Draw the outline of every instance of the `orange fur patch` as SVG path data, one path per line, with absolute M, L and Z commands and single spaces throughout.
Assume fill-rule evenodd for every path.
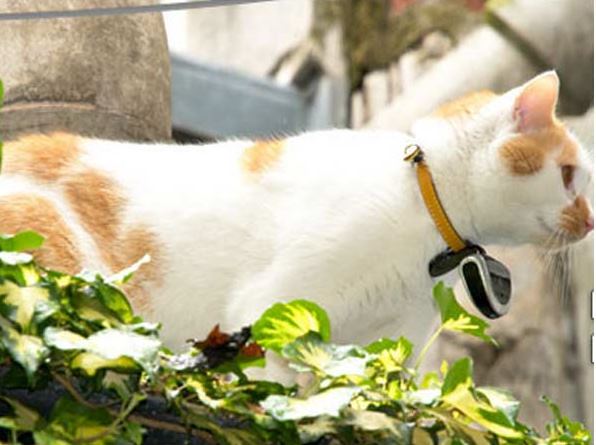
M 44 181 L 55 181 L 72 165 L 76 162 L 80 154 L 78 137 L 67 133 L 54 133 L 50 135 L 37 134 L 23 137 L 13 142 L 6 143 L 4 147 L 3 172 L 8 173 L 16 173 L 29 175 L 36 179 Z
M 82 265 L 81 256 L 74 237 L 61 216 L 50 201 L 39 196 L 23 194 L 16 194 L 0 198 L 0 233 L 16 233 L 24 230 L 31 229 L 43 235 L 46 239 L 42 247 L 32 253 L 42 266 L 74 274 L 80 272 Z
M 505 143 L 500 149 L 500 156 L 511 173 L 515 175 L 527 175 L 535 173 L 541 170 L 547 158 L 551 155 L 554 150 L 561 149 L 556 158 L 557 165 L 575 165 L 577 161 L 578 151 L 578 146 L 567 134 L 563 125 L 558 122 L 554 122 L 551 126 L 539 131 L 516 136 Z
M 560 219 L 560 226 L 565 232 L 574 237 L 579 238 L 583 237 L 586 233 L 586 223 L 592 214 L 587 201 L 583 196 L 578 196 L 572 204 L 568 206 L 561 212 Z
M 455 116 L 468 115 L 472 114 L 476 112 L 485 105 L 497 97 L 497 94 L 488 90 L 483 90 L 471 93 L 460 98 L 442 105 L 433 112 L 433 116 L 443 118 L 447 118 Z
M 151 255 L 151 262 L 145 264 L 138 270 L 130 281 L 124 285 L 124 289 L 129 297 L 134 309 L 148 312 L 151 307 L 151 303 L 148 297 L 148 286 L 155 286 L 161 283 L 160 277 L 161 252 L 156 236 L 146 227 L 138 226 L 125 232 L 121 242 L 115 242 L 112 247 L 108 261 L 111 269 L 117 271 L 129 266 L 147 254 Z
M 93 238 L 101 252 L 109 251 L 111 244 L 117 236 L 122 212 L 124 205 L 124 200 L 115 184 L 107 176 L 92 170 L 87 170 L 67 177 L 64 182 L 64 191 L 71 207 L 78 215 L 83 226 Z
M 250 173 L 262 173 L 276 163 L 280 157 L 283 150 L 284 143 L 283 140 L 267 140 L 265 141 L 257 141 L 251 146 L 245 150 L 242 157 L 243 169 Z

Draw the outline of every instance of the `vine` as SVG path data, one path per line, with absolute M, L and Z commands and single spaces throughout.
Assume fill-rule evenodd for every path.
M 555 417 L 542 434 L 518 421 L 519 403 L 505 390 L 474 385 L 472 359 L 465 357 L 451 364 L 443 363 L 439 371 L 423 374 L 418 370 L 425 354 L 442 331 L 455 331 L 494 345 L 486 322 L 465 311 L 457 302 L 452 290 L 439 282 L 432 293 L 441 315 L 441 325 L 415 358 L 413 344 L 405 338 L 384 338 L 365 346 L 332 344 L 329 318 L 322 308 L 304 299 L 273 305 L 251 326 L 229 335 L 215 327 L 206 339 L 192 341 L 186 352 L 177 354 L 167 349 L 159 339 L 160 326 L 136 316 L 120 286 L 132 278 L 135 271 L 150 259 L 146 257 L 112 277 L 85 271 L 75 276 L 39 267 L 29 252 L 39 248 L 44 239 L 36 233 L 29 231 L 0 237 L 0 440 L 11 443 L 35 443 L 43 445 L 86 444 L 198 443 L 203 444 L 326 443 L 351 444 L 590 444 L 590 434 L 582 425 L 563 416 L 553 402 L 545 398 Z M 306 387 L 284 386 L 276 382 L 249 379 L 244 370 L 265 364 L 265 350 L 282 356 L 297 373 L 311 376 Z

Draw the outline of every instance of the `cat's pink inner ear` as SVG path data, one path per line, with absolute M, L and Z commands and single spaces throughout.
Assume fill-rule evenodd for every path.
M 554 120 L 554 115 L 559 93 L 559 79 L 557 75 L 553 70 L 536 77 L 526 84 L 517 98 L 515 103 L 514 116 L 517 123 L 518 131 L 523 132 L 538 130 L 552 124 Z

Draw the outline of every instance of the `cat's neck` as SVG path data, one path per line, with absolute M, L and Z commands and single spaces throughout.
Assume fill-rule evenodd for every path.
M 474 205 L 475 200 L 473 196 L 477 188 L 472 183 L 472 176 L 473 161 L 470 155 L 468 142 L 456 133 L 445 132 L 443 135 L 421 140 L 421 146 L 425 154 L 425 158 L 430 170 L 437 193 L 443 207 L 454 228 L 463 239 L 476 243 L 482 243 L 488 241 L 482 238 L 478 225 L 478 210 Z

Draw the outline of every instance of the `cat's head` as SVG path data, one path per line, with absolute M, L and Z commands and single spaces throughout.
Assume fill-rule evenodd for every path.
M 474 222 L 482 237 L 496 243 L 534 243 L 550 248 L 560 247 L 583 238 L 593 229 L 592 196 L 592 170 L 589 156 L 578 141 L 555 115 L 559 92 L 559 78 L 553 70 L 537 76 L 525 84 L 499 96 L 488 92 L 473 95 L 443 107 L 431 118 L 414 127 L 416 136 L 433 132 L 433 139 L 445 137 L 466 160 L 467 167 L 461 172 L 467 175 L 468 199 Z

